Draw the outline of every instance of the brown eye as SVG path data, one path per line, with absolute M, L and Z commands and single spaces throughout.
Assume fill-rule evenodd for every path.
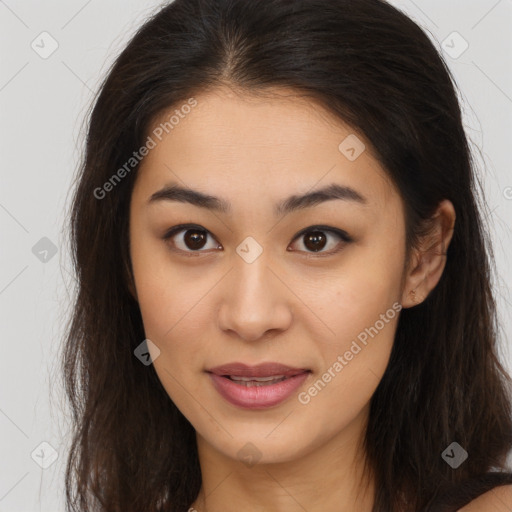
M 294 239 L 302 242 L 302 244 L 305 249 L 299 249 L 300 252 L 313 253 L 320 253 L 321 256 L 333 254 L 341 250 L 345 244 L 352 242 L 353 240 L 347 233 L 341 230 L 334 228 L 319 226 L 312 226 L 301 231 Z M 339 240 L 337 241 L 332 241 L 332 237 Z M 327 250 L 323 250 L 327 247 Z
M 200 227 L 183 225 L 181 226 L 176 226 L 166 233 L 163 238 L 164 240 L 168 241 L 172 249 L 186 253 L 198 253 L 205 252 L 207 251 L 202 249 L 213 249 L 220 248 L 220 244 L 211 242 L 209 243 L 213 244 L 208 247 L 208 238 L 210 235 L 209 231 Z

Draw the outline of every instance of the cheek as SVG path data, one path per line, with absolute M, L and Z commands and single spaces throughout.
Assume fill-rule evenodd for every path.
M 345 425 L 358 415 L 375 391 L 386 369 L 393 345 L 400 309 L 399 303 L 388 300 L 388 293 L 374 294 L 369 297 L 362 293 L 358 294 L 353 292 L 351 301 L 345 300 L 349 295 L 339 298 L 338 307 L 333 308 L 330 327 L 335 332 L 335 336 L 325 337 L 317 344 L 322 364 L 310 386 L 298 397 L 300 402 L 306 408 L 308 416 L 317 417 L 324 416 L 328 411 L 333 431 Z
M 192 350 L 196 341 L 200 338 L 199 334 L 204 328 L 205 322 L 201 320 L 202 306 L 201 299 L 205 293 L 202 286 L 186 284 L 181 283 L 179 279 L 173 277 L 171 285 L 168 274 L 153 274 L 140 280 L 137 286 L 140 308 L 146 335 L 150 339 L 154 339 L 161 349 L 167 350 L 174 346 L 178 351 L 182 345 Z
M 323 365 L 321 380 L 317 387 L 319 391 L 311 390 L 313 394 L 322 390 L 324 383 L 323 399 L 335 405 L 340 396 L 349 401 L 353 401 L 354 410 L 365 400 L 371 396 L 386 368 L 392 348 L 401 306 L 399 302 L 402 259 L 389 247 L 376 258 L 374 250 L 361 251 L 343 270 L 324 282 L 330 284 L 310 300 L 318 304 L 318 315 L 330 329 L 330 335 L 325 336 L 318 341 L 318 347 L 321 353 Z
M 373 250 L 358 251 L 357 257 L 347 259 L 343 268 L 322 279 L 322 286 L 308 287 L 312 292 L 307 304 L 313 304 L 315 311 L 325 322 L 330 329 L 333 340 L 345 340 L 356 337 L 359 332 L 373 325 L 400 297 L 400 287 L 402 271 L 402 262 L 400 256 L 390 251 L 386 254 L 383 250 L 377 258 Z
M 157 238 L 141 225 L 135 216 L 130 234 L 131 242 L 130 251 L 136 291 L 139 305 L 145 329 L 145 333 L 148 338 L 163 341 L 167 334 L 174 332 L 175 326 L 191 307 L 195 295 L 194 289 L 189 286 L 191 281 L 181 274 L 176 272 L 171 272 L 170 258 L 164 241 Z
M 201 351 L 201 344 L 204 343 L 205 333 L 211 320 L 211 306 L 208 302 L 208 292 L 218 279 L 215 275 L 198 279 L 198 274 L 204 275 L 204 270 L 191 266 L 187 269 L 178 270 L 171 262 L 166 250 L 153 242 L 148 242 L 142 250 L 143 243 L 133 247 L 132 262 L 138 299 L 146 337 L 158 346 L 161 355 L 155 360 L 155 369 L 160 373 L 164 366 L 173 374 L 180 374 L 186 370 L 197 366 L 199 362 L 198 355 Z
M 173 277 L 173 284 L 169 284 L 169 272 L 155 272 L 141 272 L 137 287 L 140 308 L 146 337 L 158 346 L 160 352 L 153 362 L 154 369 L 168 395 L 186 417 L 192 417 L 196 413 L 194 400 L 190 400 L 191 396 L 201 396 L 202 381 L 191 377 L 201 369 L 205 327 L 206 303 L 200 300 L 205 294 L 204 290 L 188 286 L 181 279 Z

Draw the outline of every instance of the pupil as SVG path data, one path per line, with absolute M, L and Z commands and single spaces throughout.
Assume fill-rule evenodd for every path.
M 324 248 L 325 247 L 326 239 L 325 235 L 321 231 L 316 231 L 310 233 L 306 238 L 305 245 L 310 249 L 316 252 Z

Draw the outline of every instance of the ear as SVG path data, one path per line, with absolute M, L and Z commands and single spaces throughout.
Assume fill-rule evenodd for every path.
M 428 233 L 411 252 L 411 256 L 408 263 L 402 294 L 402 308 L 412 307 L 424 301 L 440 280 L 445 267 L 448 247 L 452 239 L 456 217 L 455 210 L 452 203 L 448 200 L 443 200 L 439 205 L 435 213 L 429 221 L 432 226 Z

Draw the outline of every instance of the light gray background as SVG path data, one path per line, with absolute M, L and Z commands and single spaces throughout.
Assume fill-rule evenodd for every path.
M 81 128 L 85 113 L 106 70 L 135 30 L 160 2 L 136 0 L 98 0 L 46 1 L 0 0 L 0 160 L 1 178 L 0 201 L 1 251 L 0 270 L 1 351 L 0 362 L 0 512 L 64 511 L 62 476 L 69 439 L 57 364 L 73 283 L 63 230 L 64 212 L 70 198 L 70 189 L 83 142 Z M 511 264 L 512 173 L 510 167 L 512 115 L 512 0 L 392 0 L 392 4 L 402 9 L 426 30 L 443 53 L 461 89 L 467 132 L 474 146 L 475 157 L 484 171 L 486 192 L 490 213 L 488 220 L 494 237 L 499 280 L 495 285 L 504 334 L 509 338 L 512 331 Z M 501 349 L 507 368 L 512 369 L 511 352 L 508 346 Z M 46 236 L 57 249 L 55 256 L 43 252 L 49 241 L 39 241 Z M 47 59 L 39 56 L 51 50 L 52 37 L 59 46 Z M 459 57 L 464 44 L 455 31 L 470 45 Z M 39 36 L 44 30 L 52 36 Z

